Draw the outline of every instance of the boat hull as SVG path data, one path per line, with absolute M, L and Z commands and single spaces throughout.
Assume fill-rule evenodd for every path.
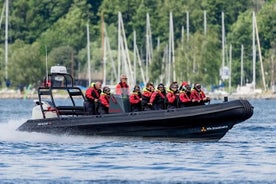
M 235 124 L 242 122 L 249 118 L 253 115 L 253 108 L 247 100 L 235 100 L 235 101 L 199 106 L 168 110 L 135 112 L 92 116 L 64 117 L 43 119 L 29 120 L 23 124 L 18 129 L 19 131 L 38 132 L 57 134 L 88 135 L 89 136 L 97 135 L 106 136 L 125 136 L 146 137 L 169 138 L 175 138 L 201 140 L 218 140 L 224 136 Z

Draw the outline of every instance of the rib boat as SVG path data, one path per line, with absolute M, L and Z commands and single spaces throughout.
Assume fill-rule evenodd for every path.
M 86 112 L 82 103 L 86 100 L 80 88 L 73 85 L 74 83 L 72 76 L 67 73 L 53 70 L 48 76 L 46 81 L 49 85 L 44 85 L 38 88 L 38 100 L 35 100 L 35 106 L 32 113 L 32 118 L 21 125 L 17 130 L 21 131 L 46 133 L 53 134 L 79 135 L 90 136 L 117 136 L 140 137 L 169 138 L 176 138 L 194 140 L 219 140 L 235 125 L 245 121 L 253 115 L 253 107 L 247 100 L 243 99 L 235 100 L 231 101 L 225 100 L 223 102 L 211 104 L 173 109 L 131 112 L 130 104 L 127 96 L 111 95 L 110 102 L 110 107 L 109 114 L 97 115 L 90 115 Z M 64 100 L 59 100 L 56 94 L 68 95 Z

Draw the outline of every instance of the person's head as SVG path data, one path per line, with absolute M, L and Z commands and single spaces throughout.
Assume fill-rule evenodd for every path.
M 106 86 L 103 88 L 103 93 L 108 94 L 109 96 L 110 92 L 110 88 Z
M 140 92 L 140 86 L 139 85 L 135 85 L 133 89 L 133 92 Z
M 178 86 L 177 82 L 172 82 L 170 86 L 170 90 L 172 90 L 174 92 L 178 90 Z
M 161 91 L 165 91 L 165 89 L 164 84 L 160 83 L 157 88 L 157 89 Z
M 121 74 L 120 79 L 121 82 L 127 82 L 127 78 L 128 79 L 125 74 Z
M 146 85 L 146 88 L 151 91 L 154 91 L 154 86 L 152 82 L 148 82 Z
M 189 84 L 187 84 L 189 83 L 185 81 L 183 82 L 182 83 L 181 90 L 188 92 L 192 89 L 191 88 Z
M 201 85 L 199 83 L 195 83 L 194 85 L 194 89 L 198 91 L 201 91 Z
M 97 90 L 102 88 L 102 83 L 100 81 L 96 81 L 98 82 L 95 82 L 94 86 Z

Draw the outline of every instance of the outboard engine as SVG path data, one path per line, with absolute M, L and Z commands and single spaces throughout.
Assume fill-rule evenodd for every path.
M 51 106 L 51 102 L 43 101 L 41 101 L 43 110 L 44 110 L 45 116 L 45 118 L 54 118 L 58 117 L 57 114 L 57 112 L 53 106 L 52 104 Z M 34 100 L 35 104 L 35 106 L 32 111 L 32 119 L 43 119 L 43 115 L 41 109 L 39 100 Z

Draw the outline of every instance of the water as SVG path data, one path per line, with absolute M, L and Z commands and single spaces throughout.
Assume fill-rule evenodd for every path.
M 186 183 L 190 184 L 197 183 L 276 183 L 276 140 L 275 136 L 276 122 L 276 100 L 254 100 L 250 101 L 255 108 L 253 118 L 237 125 L 231 130 L 218 142 L 184 142 L 180 140 L 167 140 L 113 137 L 93 137 L 57 135 L 51 135 L 36 133 L 17 132 L 16 128 L 31 117 L 31 112 L 33 105 L 32 100 L 24 100 L 14 99 L 4 100 L 0 99 L 0 183 Z

